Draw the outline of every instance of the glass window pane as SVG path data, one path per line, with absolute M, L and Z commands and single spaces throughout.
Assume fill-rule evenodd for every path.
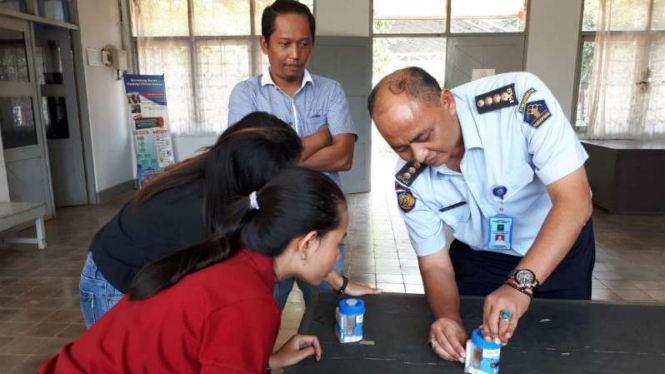
M 648 14 L 651 0 L 615 0 L 608 3 L 611 5 L 610 20 L 610 29 L 618 31 L 647 30 Z
M 250 7 L 249 0 L 238 1 L 234 0 L 193 0 L 193 27 L 195 35 L 204 36 L 227 35 L 250 35 Z
M 197 83 L 197 90 L 199 97 L 197 104 L 197 109 L 199 116 L 199 124 L 198 131 L 202 133 L 215 133 L 226 127 L 228 115 L 228 104 L 230 94 L 235 84 L 248 78 L 252 75 L 250 58 L 251 52 L 250 41 L 206 41 L 197 43 L 197 52 L 199 64 Z
M 589 100 L 589 85 L 591 80 L 593 69 L 593 60 L 595 43 L 592 41 L 585 41 L 583 44 L 580 77 L 580 81 L 578 89 L 577 108 L 576 121 L 575 125 L 578 127 L 586 127 L 587 125 Z
M 0 81 L 12 81 L 29 82 L 28 66 L 25 45 L 24 32 L 0 28 Z
M 165 75 L 166 94 L 168 105 L 168 116 L 171 130 L 176 133 L 187 132 L 196 125 L 196 119 L 194 111 L 194 100 L 192 86 L 191 68 L 188 41 L 173 41 L 139 40 L 138 45 L 140 70 L 141 74 Z
M 526 10 L 526 0 L 451 0 L 451 33 L 490 33 L 513 32 L 521 32 L 525 30 Z
M 25 0 L 4 0 L 0 1 L 0 8 L 6 9 L 19 12 L 26 12 L 26 9 Z
M 2 141 L 4 149 L 9 149 L 37 144 L 37 136 L 35 126 L 32 101 L 30 97 L 0 97 L 0 125 L 2 136 Z
M 424 38 L 374 38 L 373 49 L 373 86 L 377 83 L 386 75 L 398 69 L 413 66 L 417 66 L 422 68 L 435 77 L 442 87 L 445 79 L 446 38 L 422 37 Z
M 37 74 L 40 84 L 63 84 L 63 79 L 62 60 L 61 56 L 60 43 L 56 40 L 50 40 L 36 39 L 37 46 L 35 49 L 35 63 L 36 61 Z
M 255 45 L 255 58 L 257 62 L 255 66 L 256 70 L 254 71 L 253 75 L 257 75 L 262 73 L 266 69 L 269 67 L 270 63 L 267 55 L 263 53 L 260 47 L 258 38 L 253 41 Z
M 421 33 L 444 33 L 446 26 L 446 0 L 422 0 L 409 2 L 407 7 L 403 0 L 375 0 L 373 12 L 373 28 L 375 34 L 398 34 Z
M 654 0 L 652 13 L 652 17 L 651 30 L 665 30 L 665 0 Z
M 189 36 L 188 11 L 188 5 L 187 0 L 133 0 L 132 7 L 133 35 L 141 37 L 182 36 Z
M 662 135 L 665 134 L 665 38 L 660 37 L 652 42 L 649 64 L 649 72 L 650 70 L 647 109 L 645 124 L 646 128 L 653 128 L 653 133 Z
M 598 20 L 599 14 L 600 0 L 584 0 L 583 20 L 582 27 L 582 31 L 595 31 L 597 27 Z
M 67 139 L 70 137 L 69 132 L 69 126 L 66 108 L 66 102 L 64 97 L 42 97 L 42 109 L 46 132 L 47 139 Z
M 608 50 L 604 52 L 607 57 L 607 71 L 603 77 L 604 100 L 603 105 L 603 123 L 605 127 L 605 134 L 609 136 L 622 136 L 629 132 L 629 125 L 635 121 L 634 114 L 635 110 L 633 96 L 637 93 L 634 73 L 640 68 L 641 56 L 645 45 L 639 41 L 640 36 L 625 36 L 619 35 L 610 39 Z
M 646 30 L 647 26 L 649 6 L 651 0 L 613 0 L 606 3 L 610 6 L 610 21 L 609 19 L 610 30 L 617 31 L 629 31 Z M 584 0 L 584 7 L 582 31 L 593 31 L 597 30 L 599 20 L 601 15 L 600 0 Z M 662 28 L 663 18 L 663 0 L 654 0 L 653 15 L 654 26 Z
M 40 16 L 56 20 L 63 22 L 69 22 L 69 18 L 67 6 L 67 2 L 64 0 L 38 0 L 38 8 Z

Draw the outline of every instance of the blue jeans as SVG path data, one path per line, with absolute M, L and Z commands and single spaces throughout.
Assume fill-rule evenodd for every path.
M 124 295 L 109 283 L 97 267 L 94 261 L 91 253 L 89 253 L 81 274 L 79 287 L 80 295 L 80 304 L 85 323 L 88 328 L 95 323 L 117 303 L 121 300 Z
M 306 307 L 309 301 L 310 294 L 315 287 L 321 290 L 333 290 L 332 286 L 325 282 L 323 282 L 317 287 L 312 286 L 303 281 L 290 278 L 277 283 L 274 288 L 274 297 L 282 311 L 286 305 L 288 297 L 292 289 L 295 282 L 297 282 L 298 286 L 302 291 Z M 335 263 L 334 269 L 338 274 L 343 274 L 343 268 L 345 253 L 345 248 L 344 244 L 339 245 L 340 260 Z

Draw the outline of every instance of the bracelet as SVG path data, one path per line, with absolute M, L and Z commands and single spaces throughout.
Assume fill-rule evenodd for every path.
M 529 296 L 530 300 L 534 299 L 533 298 L 533 290 L 530 288 L 521 288 L 513 278 L 510 278 L 505 281 L 505 284 L 518 291 L 528 296 Z
M 343 282 L 340 288 L 337 290 L 335 291 L 339 294 L 344 294 L 349 282 L 349 280 L 346 276 L 342 275 L 341 275 L 343 279 Z

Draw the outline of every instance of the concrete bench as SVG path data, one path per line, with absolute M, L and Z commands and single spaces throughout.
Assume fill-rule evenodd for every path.
M 46 243 L 44 221 L 44 217 L 46 213 L 46 203 L 12 202 L 0 202 L 0 232 L 34 221 L 36 228 L 36 238 L 28 238 L 10 237 L 1 239 L 5 242 L 12 243 L 37 244 L 40 249 L 46 249 Z

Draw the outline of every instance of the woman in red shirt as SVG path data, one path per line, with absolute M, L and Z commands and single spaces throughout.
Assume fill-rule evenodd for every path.
M 275 369 L 294 364 L 309 356 L 321 357 L 321 349 L 317 337 L 296 335 L 276 353 L 270 354 L 279 330 L 280 310 L 272 295 L 275 282 L 292 276 L 316 286 L 329 274 L 339 256 L 338 247 L 345 235 L 348 224 L 348 215 L 344 195 L 337 185 L 323 174 L 302 168 L 290 168 L 281 172 L 262 188 L 233 202 L 212 238 L 149 264 L 138 273 L 121 301 L 76 341 L 65 346 L 58 355 L 41 364 L 40 373 L 76 374 L 81 373 L 180 373 L 249 373 L 264 374 L 267 368 Z

